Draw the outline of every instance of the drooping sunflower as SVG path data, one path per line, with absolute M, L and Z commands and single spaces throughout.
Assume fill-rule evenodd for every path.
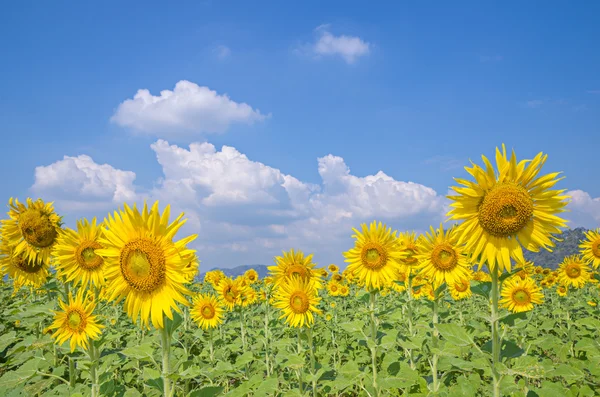
M 453 284 L 461 280 L 469 278 L 471 270 L 471 265 L 466 254 L 464 253 L 463 248 L 458 242 L 459 238 L 455 228 L 451 228 L 445 231 L 442 224 L 437 231 L 431 226 L 431 233 L 427 232 L 426 237 L 419 240 L 419 254 L 416 256 L 419 263 L 417 267 L 420 273 L 433 282 L 433 286 L 436 290 L 442 283 Z
M 539 304 L 543 303 L 544 297 L 540 287 L 536 285 L 533 279 L 529 278 L 522 280 L 519 278 L 512 278 L 504 281 L 502 285 L 501 298 L 499 302 L 502 306 L 515 313 L 532 310 L 535 304 Z
M 517 163 L 514 150 L 509 160 L 504 143 L 501 151 L 496 147 L 496 157 L 497 173 L 488 159 L 482 155 L 485 169 L 473 163 L 472 168 L 464 167 L 474 178 L 474 182 L 461 179 L 455 179 L 462 187 L 451 187 L 458 195 L 447 196 L 454 201 L 451 205 L 452 209 L 448 214 L 450 220 L 464 220 L 459 226 L 460 242 L 466 242 L 466 250 L 479 260 L 480 264 L 487 263 L 491 270 L 497 266 L 500 272 L 506 269 L 511 270 L 511 258 L 520 263 L 525 262 L 522 247 L 537 253 L 541 248 L 548 249 L 554 246 L 553 235 L 561 233 L 560 227 L 566 227 L 566 221 L 556 215 L 565 211 L 568 196 L 563 194 L 564 190 L 550 190 L 561 178 L 556 177 L 561 173 L 555 173 L 539 176 L 541 169 L 548 157 L 541 152 L 532 160 L 523 160 Z
M 406 253 L 406 257 L 402 259 L 402 264 L 410 268 L 418 265 L 419 261 L 417 257 L 419 253 L 419 247 L 418 242 L 419 238 L 416 236 L 415 232 L 406 232 L 404 233 L 400 233 L 399 237 L 399 241 L 402 248 Z
M 6 273 L 9 278 L 13 280 L 13 286 L 15 291 L 22 287 L 31 287 L 36 289 L 42 286 L 46 281 L 49 275 L 49 262 L 44 260 L 42 256 L 27 259 L 27 253 L 24 251 L 16 255 L 14 247 L 10 246 L 5 239 L 0 242 L 0 273 L 3 277 Z
M 96 304 L 94 300 L 90 300 L 84 295 L 85 289 L 81 287 L 74 298 L 70 291 L 67 305 L 59 297 L 59 305 L 62 311 L 54 311 L 54 322 L 46 329 L 51 330 L 55 330 L 52 336 L 56 341 L 56 343 L 61 344 L 70 339 L 70 349 L 72 353 L 78 345 L 87 351 L 89 339 L 98 339 L 104 326 L 98 323 L 96 317 L 93 313 Z
M 580 255 L 573 255 L 565 257 L 558 270 L 558 274 L 559 280 L 562 285 L 570 286 L 576 288 L 580 288 L 584 286 L 586 282 L 588 282 L 590 278 L 590 271 L 589 267 L 582 258 Z
M 96 218 L 93 218 L 91 224 L 87 219 L 77 220 L 77 231 L 67 228 L 60 232 L 52 253 L 55 259 L 55 268 L 57 272 L 57 276 L 63 278 L 68 282 L 73 281 L 76 285 L 81 284 L 85 289 L 90 284 L 100 288 L 104 283 L 104 259 L 95 252 L 103 247 L 98 241 L 102 231 L 101 225 L 97 225 Z
M 198 294 L 193 299 L 192 307 L 190 310 L 191 319 L 197 323 L 199 327 L 205 330 L 216 327 L 222 323 L 223 312 L 224 310 L 221 304 L 215 295 L 209 294 Z
M 304 280 L 313 280 L 312 285 L 319 289 L 321 288 L 321 271 L 315 268 L 316 265 L 312 262 L 313 254 L 305 256 L 303 252 L 299 250 L 295 252 L 293 248 L 288 252 L 283 252 L 283 256 L 277 256 L 274 258 L 276 265 L 274 266 L 269 266 L 268 269 L 270 271 L 274 281 L 274 286 L 279 286 L 285 283 L 293 277 L 298 277 Z
M 596 270 L 600 265 L 600 228 L 594 230 L 590 230 L 585 233 L 586 240 L 582 241 L 580 245 L 581 253 L 583 259 L 591 265 Z
M 40 198 L 35 201 L 27 197 L 27 205 L 20 203 L 17 199 L 9 198 L 9 210 L 8 214 L 10 219 L 2 220 L 2 239 L 7 241 L 8 245 L 14 247 L 14 255 L 19 255 L 24 252 L 28 259 L 34 260 L 39 259 L 44 262 L 49 262 L 51 252 L 53 247 L 56 242 L 62 224 L 61 217 L 56 214 L 52 202 L 48 203 L 44 203 Z
M 365 287 L 371 290 L 378 289 L 387 285 L 397 279 L 400 268 L 400 262 L 406 257 L 407 253 L 403 251 L 394 232 L 384 224 L 373 221 L 368 228 L 366 224 L 361 225 L 362 229 L 362 233 L 355 228 L 352 229 L 355 233 L 352 237 L 356 238 L 355 247 L 343 253 L 348 263 L 347 270 L 354 274 L 360 283 L 364 283 Z
M 562 297 L 565 297 L 568 293 L 568 287 L 563 285 L 558 285 L 556 289 L 558 295 Z
M 132 208 L 125 204 L 123 211 L 116 212 L 104 220 L 105 228 L 99 242 L 104 248 L 94 251 L 105 259 L 106 288 L 111 292 L 109 299 L 119 301 L 125 298 L 125 310 L 135 324 L 140 317 L 142 326 L 149 328 L 149 319 L 155 328 L 164 328 L 163 316 L 173 319 L 172 309 L 181 312 L 177 304 L 190 305 L 184 295 L 189 295 L 190 291 L 184 286 L 187 282 L 185 268 L 189 263 L 189 257 L 194 251 L 185 246 L 195 239 L 197 235 L 192 235 L 175 242 L 173 240 L 175 234 L 185 222 L 182 212 L 172 223 L 169 223 L 170 206 L 167 205 L 161 216 L 157 201 L 149 211 L 145 202 L 141 215 L 135 204 Z
M 286 323 L 293 327 L 311 327 L 314 322 L 314 315 L 322 313 L 317 307 L 321 300 L 318 294 L 314 279 L 305 279 L 295 276 L 283 283 L 276 291 L 274 298 L 275 301 L 273 306 L 283 311 L 282 315 L 278 318 L 285 318 Z
M 249 284 L 253 284 L 257 282 L 259 278 L 259 276 L 256 270 L 252 269 L 248 269 L 244 274 L 244 278 L 245 277 Z

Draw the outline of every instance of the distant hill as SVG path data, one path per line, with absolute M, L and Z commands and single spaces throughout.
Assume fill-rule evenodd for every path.
M 566 256 L 579 254 L 579 247 L 580 241 L 586 239 L 584 234 L 588 229 L 583 228 L 567 229 L 558 237 L 564 241 L 557 242 L 551 253 L 543 249 L 538 252 L 524 251 L 524 256 L 526 260 L 533 261 L 536 266 L 541 266 L 553 269 L 557 268 Z
M 267 277 L 268 273 L 267 265 L 257 264 L 252 265 L 241 265 L 233 268 L 229 268 L 225 269 L 217 268 L 210 269 L 210 271 L 215 270 L 221 270 L 226 276 L 234 278 L 238 276 L 243 275 L 247 270 L 252 269 L 256 270 L 260 278 Z M 203 281 L 204 277 L 207 272 L 206 271 L 200 273 L 196 278 L 197 281 Z

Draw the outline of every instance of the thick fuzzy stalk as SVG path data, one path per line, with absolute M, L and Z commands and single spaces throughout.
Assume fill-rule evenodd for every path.
M 500 288 L 498 269 L 496 265 L 493 269 L 490 269 L 492 281 L 491 300 L 491 316 L 490 320 L 491 324 L 492 344 L 492 359 L 493 397 L 501 397 L 500 386 L 500 375 L 497 368 L 497 363 L 500 363 L 500 357 L 501 339 L 498 328 L 499 288 Z
M 168 331 L 165 327 L 160 330 L 161 339 L 162 353 L 162 374 L 164 389 L 164 397 L 171 397 L 171 382 L 168 376 L 170 372 L 170 336 Z

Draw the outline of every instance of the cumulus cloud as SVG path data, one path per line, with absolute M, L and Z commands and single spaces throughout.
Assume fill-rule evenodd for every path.
M 127 127 L 139 133 L 152 135 L 173 136 L 218 133 L 223 133 L 233 124 L 252 124 L 263 120 L 269 116 L 261 113 L 258 109 L 254 109 L 248 104 L 235 102 L 226 94 L 220 95 L 215 91 L 188 81 L 182 80 L 177 83 L 173 91 L 169 90 L 162 90 L 159 96 L 152 95 L 148 89 L 139 89 L 134 97 L 121 103 L 112 117 L 111 121 L 122 127 Z
M 329 25 L 321 25 L 315 29 L 318 36 L 316 42 L 312 44 L 304 46 L 304 51 L 318 57 L 323 56 L 340 56 L 349 64 L 353 63 L 360 57 L 368 55 L 370 51 L 370 44 L 359 37 L 354 36 L 342 35 L 336 36 L 329 31 Z
M 571 190 L 566 193 L 571 196 L 571 199 L 568 208 L 570 212 L 565 213 L 564 217 L 570 220 L 569 227 L 583 227 L 591 229 L 599 228 L 600 222 L 600 197 L 592 198 L 590 194 L 581 190 Z

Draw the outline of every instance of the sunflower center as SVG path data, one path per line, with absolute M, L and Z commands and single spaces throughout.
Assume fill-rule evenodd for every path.
M 82 331 L 85 327 L 85 318 L 80 311 L 76 309 L 73 309 L 68 312 L 67 317 L 67 326 L 70 330 L 75 331 Z
M 120 260 L 120 265 L 122 274 L 129 286 L 141 292 L 151 293 L 163 285 L 166 277 L 166 261 L 164 252 L 152 240 L 145 238 L 141 238 L 128 242 L 121 251 Z
M 103 263 L 103 258 L 96 254 L 93 250 L 103 248 L 98 242 L 92 241 L 84 241 L 78 246 L 76 253 L 77 262 L 80 267 L 86 270 L 94 270 L 100 267 Z
M 496 237 L 506 237 L 514 235 L 524 228 L 531 218 L 534 210 L 533 201 L 526 189 L 521 186 L 511 183 L 504 183 L 496 186 L 486 193 L 479 206 L 479 222 L 483 229 L 490 234 Z
M 566 288 L 564 286 L 560 286 L 558 289 L 559 292 L 562 293 L 566 293 Z
M 291 278 L 295 276 L 300 278 L 301 279 L 305 279 L 309 276 L 308 271 L 308 269 L 304 266 L 297 264 L 292 264 L 292 265 L 288 267 L 287 272 L 286 271 L 287 276 Z
M 338 288 L 334 283 L 330 288 L 332 292 L 337 292 Z
M 458 264 L 458 258 L 456 252 L 452 246 L 449 243 L 443 242 L 436 245 L 433 250 L 431 257 L 432 263 L 437 270 L 450 271 L 454 269 Z
M 24 254 L 18 257 L 13 259 L 13 263 L 15 267 L 26 273 L 30 274 L 34 274 L 41 270 L 44 264 L 42 260 L 36 260 L 26 259 Z
M 600 258 L 600 239 L 596 239 L 592 244 L 592 251 L 593 255 L 597 258 Z
M 19 215 L 18 223 L 24 239 L 31 245 L 38 248 L 46 248 L 52 245 L 56 239 L 58 234 L 56 227 L 52 222 L 49 215 L 43 211 L 38 209 L 28 209 Z
M 569 278 L 578 278 L 581 274 L 581 269 L 579 265 L 577 264 L 572 264 L 568 266 L 567 267 L 565 272 Z
M 371 270 L 378 270 L 382 268 L 387 264 L 388 258 L 386 250 L 379 244 L 374 242 L 366 243 L 362 250 L 361 255 L 362 262 L 363 266 Z
M 520 305 L 526 305 L 530 303 L 531 302 L 531 298 L 527 290 L 522 289 L 518 289 L 513 292 L 512 297 L 515 302 Z
M 212 319 L 215 315 L 215 311 L 211 304 L 206 304 L 202 307 L 201 312 L 203 317 L 208 320 Z
M 292 293 L 290 297 L 290 306 L 292 311 L 297 314 L 303 314 L 307 312 L 309 308 L 309 300 L 307 294 L 302 291 L 297 291 Z
M 468 282 L 463 280 L 455 284 L 455 287 L 456 291 L 460 292 L 464 292 L 468 289 L 469 285 L 469 283 Z

